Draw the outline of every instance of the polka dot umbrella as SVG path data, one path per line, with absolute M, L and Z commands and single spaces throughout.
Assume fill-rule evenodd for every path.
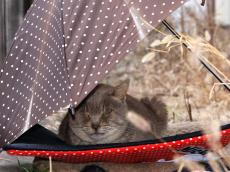
M 49 115 L 57 111 L 61 108 L 79 104 L 113 67 L 117 63 L 128 53 L 132 51 L 138 42 L 165 18 L 177 8 L 186 2 L 181 0 L 93 0 L 35 0 L 27 14 L 25 19 L 15 36 L 10 52 L 1 68 L 0 77 L 0 147 L 7 143 L 11 142 L 35 124 Z

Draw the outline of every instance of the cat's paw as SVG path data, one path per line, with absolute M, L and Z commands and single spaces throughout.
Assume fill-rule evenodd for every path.
M 106 172 L 104 169 L 96 165 L 90 165 L 85 167 L 79 172 Z

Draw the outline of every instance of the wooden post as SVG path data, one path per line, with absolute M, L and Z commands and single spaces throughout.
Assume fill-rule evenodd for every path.
M 7 52 L 8 52 L 11 46 L 12 42 L 13 39 L 15 34 L 18 29 L 19 25 L 22 23 L 24 14 L 23 6 L 23 1 L 21 0 L 5 0 L 6 2 L 6 46 Z
M 5 57 L 6 53 L 6 46 L 5 41 L 6 43 L 5 26 L 5 0 L 1 0 L 0 3 L 0 64 L 2 64 L 3 57 Z
M 0 62 L 1 64 L 10 48 L 15 34 L 19 26 L 23 20 L 24 12 L 24 1 L 22 0 L 1 0 L 0 3 L 0 38 L 1 36 L 0 43 Z

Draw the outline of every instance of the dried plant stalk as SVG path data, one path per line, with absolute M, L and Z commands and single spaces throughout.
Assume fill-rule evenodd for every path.
M 175 156 L 174 159 L 176 163 L 177 164 L 178 164 L 180 168 L 179 169 L 183 168 L 181 167 L 186 167 L 188 170 L 193 171 L 205 171 L 205 168 L 196 162 L 191 161 L 186 159 L 182 156 Z
M 145 119 L 136 113 L 134 112 L 128 112 L 127 116 L 126 116 L 128 120 L 129 121 L 136 127 L 142 131 L 144 132 L 148 132 L 153 133 L 152 128 L 149 122 Z
M 215 89 L 218 85 L 218 87 L 224 85 L 230 85 L 230 83 L 214 83 L 214 84 L 211 89 L 210 92 L 209 97 L 210 101 L 212 99 L 214 94 L 215 94 Z
M 193 53 L 197 59 L 202 61 L 209 65 L 225 82 L 220 85 L 225 85 L 228 83 L 230 83 L 230 79 L 218 68 L 207 58 L 211 55 L 223 62 L 223 63 L 228 65 L 230 68 L 230 61 L 218 50 L 213 46 L 203 39 L 199 38 L 200 37 L 193 38 L 189 36 L 181 34 L 180 40 L 176 38 L 172 35 L 168 35 L 164 33 L 163 34 L 165 37 L 161 40 L 154 41 L 150 46 L 149 50 L 151 51 L 155 51 L 155 47 L 162 46 L 160 45 L 165 45 L 166 50 L 161 50 L 163 52 L 168 52 L 173 48 L 179 46 L 180 46 L 181 52 L 181 56 L 183 59 L 184 50 L 184 46 L 185 44 L 190 51 L 191 49 L 191 53 Z M 160 50 L 158 50 L 155 52 L 160 52 Z M 160 32 L 157 30 L 156 30 L 156 31 Z
M 53 172 L 52 159 L 51 155 L 50 157 L 49 155 L 49 172 Z
M 208 159 L 208 161 L 211 167 L 214 171 L 215 172 L 220 172 L 221 170 L 219 165 L 216 159 L 214 159 L 215 155 L 214 154 L 209 152 L 206 156 Z

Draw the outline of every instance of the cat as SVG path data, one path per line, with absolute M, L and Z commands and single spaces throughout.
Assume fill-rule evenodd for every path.
M 97 144 L 114 143 L 130 142 L 147 140 L 154 139 L 162 133 L 167 127 L 167 123 L 168 115 L 165 104 L 153 97 L 152 99 L 146 98 L 139 100 L 127 94 L 129 85 L 129 81 L 127 80 L 114 87 L 110 85 L 103 84 L 99 84 L 75 110 L 76 112 L 73 117 L 69 112 L 64 118 L 59 128 L 59 137 L 68 144 L 75 145 Z M 152 132 L 144 132 L 132 124 L 127 118 L 127 113 L 131 111 L 134 112 L 150 123 Z
M 60 125 L 58 135 L 62 140 L 71 145 L 84 145 L 95 144 L 116 143 L 131 142 L 156 139 L 155 138 L 160 136 L 167 127 L 168 115 L 165 104 L 154 97 L 150 99 L 148 98 L 144 98 L 139 100 L 127 94 L 129 86 L 129 81 L 127 80 L 121 83 L 117 86 L 113 86 L 105 84 L 99 84 L 85 99 L 75 110 L 75 114 L 67 113 Z M 131 164 L 127 165 L 119 164 L 97 163 L 94 165 L 90 164 L 69 164 L 53 161 L 53 171 L 56 172 L 73 171 L 84 172 L 95 171 L 99 172 L 110 171 L 110 172 L 119 170 L 120 171 L 155 171 L 154 164 L 150 163 L 144 164 Z M 150 123 L 152 132 L 145 132 L 139 128 L 136 127 L 132 122 L 128 120 L 127 115 L 129 112 L 133 112 Z M 34 162 L 34 169 L 47 170 L 49 169 L 49 161 L 36 158 Z

